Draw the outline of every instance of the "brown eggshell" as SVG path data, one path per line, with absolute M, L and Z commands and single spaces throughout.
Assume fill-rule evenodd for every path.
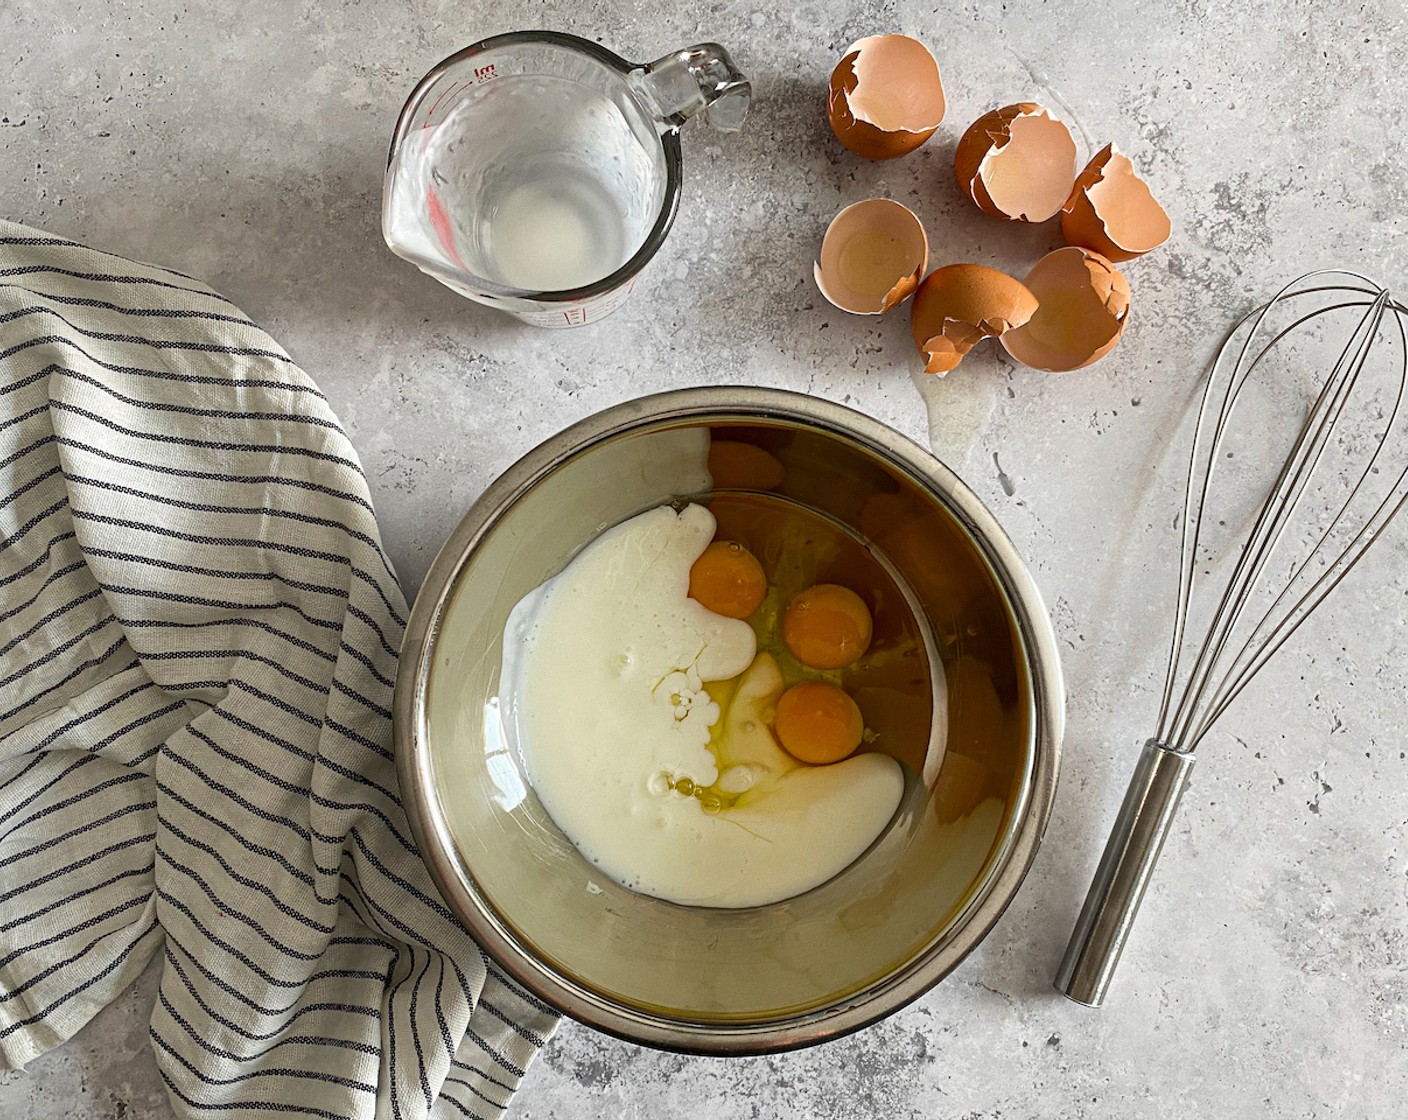
M 945 100 L 938 66 L 929 50 L 917 40 L 904 35 L 880 35 L 859 40 L 850 47 L 831 75 L 827 104 L 827 117 L 837 138 L 850 151 L 867 159 L 878 160 L 896 158 L 915 150 L 930 137 L 944 117 Z
M 1105 257 L 1080 247 L 1065 247 L 1051 252 L 1035 265 L 1023 281 L 1040 302 L 1036 313 L 1023 325 L 1002 335 L 1001 344 L 1014 359 L 1034 369 L 1055 372 L 1065 372 L 1086 367 L 1106 356 L 1120 339 L 1128 323 L 1131 290 L 1125 278 Z
M 977 120 L 962 136 L 955 153 L 955 173 L 960 189 L 987 214 L 1008 220 L 1043 222 L 1055 216 L 1070 196 L 1076 172 L 1076 146 L 1068 127 L 1038 103 L 1024 102 L 993 110 Z
M 945 374 L 955 368 L 971 348 L 984 338 L 999 336 L 1026 323 L 1037 312 L 1038 300 L 1025 285 L 1002 272 L 978 264 L 954 264 L 937 269 L 922 282 L 914 298 L 911 321 L 912 333 L 918 350 L 926 359 L 925 372 Z
M 1113 262 L 1131 260 L 1161 245 L 1170 236 L 1171 226 L 1168 216 L 1147 185 L 1136 173 L 1130 160 L 1108 144 L 1089 163 L 1076 179 L 1071 195 L 1062 209 L 1061 222 L 1063 236 L 1069 244 L 1094 250 Z
M 850 205 L 839 212 L 828 227 L 813 274 L 819 289 L 834 306 L 855 314 L 881 314 L 894 308 L 915 291 L 927 265 L 928 241 L 919 219 L 907 208 L 891 199 L 872 199 Z

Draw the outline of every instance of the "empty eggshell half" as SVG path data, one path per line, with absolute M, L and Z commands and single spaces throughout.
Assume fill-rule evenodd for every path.
M 915 296 L 911 314 L 912 333 L 917 347 L 926 360 L 925 372 L 944 375 L 955 368 L 972 347 L 984 338 L 997 337 L 1028 322 L 1038 309 L 1038 300 L 1024 284 L 1000 271 L 978 264 L 953 264 L 936 270 L 923 280 Z
M 945 100 L 939 70 L 934 57 L 922 43 L 905 35 L 889 35 L 865 37 L 852 45 L 832 73 L 827 102 L 828 121 L 840 142 L 853 153 L 872 160 L 890 159 L 907 154 L 922 145 L 937 128 L 945 113 Z
M 1095 155 L 1076 179 L 1073 191 L 1062 209 L 1061 220 L 1062 233 L 1069 244 L 1094 250 L 1114 262 L 1123 262 L 1144 254 L 1165 242 L 1171 233 L 1171 221 L 1146 184 L 1136 173 L 1130 160 L 1108 145 Z
M 815 281 L 824 296 L 836 307 L 855 314 L 880 314 L 889 311 L 915 292 L 927 264 L 928 247 L 925 232 L 917 217 L 903 205 L 890 199 L 872 199 L 853 204 L 840 211 L 828 226 L 814 270 Z
M 1030 271 L 1023 282 L 1040 304 L 1027 323 L 1002 335 L 1001 344 L 1015 360 L 1035 369 L 1063 373 L 1090 365 L 1107 355 L 1121 338 L 1127 324 L 1130 305 L 1130 288 L 1124 277 L 1106 257 L 1080 247 L 1064 247 L 1047 254 Z
M 1043 222 L 1055 216 L 1070 196 L 1076 175 L 1077 148 L 1068 127 L 1039 104 L 1024 102 L 993 110 L 977 120 L 963 135 L 955 152 L 955 172 L 959 186 L 986 214 L 1009 220 Z

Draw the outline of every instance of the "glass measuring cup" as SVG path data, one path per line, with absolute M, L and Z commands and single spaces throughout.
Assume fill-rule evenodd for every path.
M 729 132 L 741 127 L 750 104 L 751 88 L 723 48 L 714 43 L 688 47 L 648 64 L 633 64 L 591 41 L 556 32 L 534 31 L 494 36 L 448 57 L 422 78 L 400 113 L 389 156 L 382 211 L 383 235 L 390 249 L 451 288 L 478 302 L 503 309 L 536 326 L 569 327 L 595 321 L 620 306 L 665 238 L 678 208 L 681 185 L 680 126 L 700 109 L 713 127 Z

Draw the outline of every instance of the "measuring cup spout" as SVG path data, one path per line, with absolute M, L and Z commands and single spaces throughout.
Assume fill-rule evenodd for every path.
M 702 109 L 708 122 L 718 130 L 732 132 L 743 126 L 751 101 L 751 85 L 722 46 L 714 43 L 704 43 L 685 48 L 632 71 L 627 80 L 660 121 L 672 129 L 677 129 L 688 119 Z

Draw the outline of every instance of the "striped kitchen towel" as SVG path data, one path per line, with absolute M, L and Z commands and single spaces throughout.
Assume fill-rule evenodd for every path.
M 553 1014 L 496 969 L 443 905 L 414 847 L 397 793 L 388 714 L 405 611 L 355 453 L 321 393 L 280 348 L 235 307 L 197 281 L 0 221 L 0 1066 L 17 1067 L 73 1035 L 160 953 L 165 964 L 149 1033 L 176 1114 L 203 1117 L 498 1117 L 556 1021 Z

